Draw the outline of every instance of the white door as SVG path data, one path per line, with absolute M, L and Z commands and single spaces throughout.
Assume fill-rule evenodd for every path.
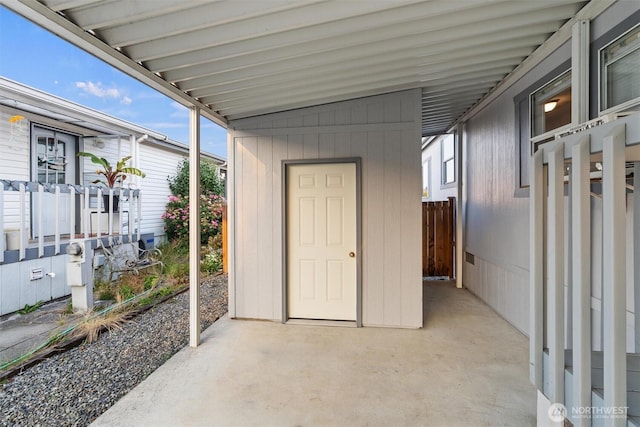
M 41 183 L 58 184 L 75 184 L 76 166 L 77 138 L 73 135 L 34 126 L 32 131 L 33 151 L 34 155 L 33 170 L 34 181 Z M 43 218 L 43 230 L 39 230 L 38 219 L 38 214 L 40 207 L 38 194 L 32 193 L 33 203 L 32 221 L 34 237 L 38 237 L 42 231 L 43 236 L 53 235 L 55 231 L 56 212 L 54 208 L 55 194 L 46 192 L 43 196 L 42 210 Z M 69 206 L 69 193 L 61 193 L 58 208 L 58 229 L 61 234 L 68 233 L 70 211 Z
M 340 320 L 356 320 L 357 305 L 356 200 L 356 166 L 352 163 L 333 164 L 288 165 L 287 186 L 288 195 L 287 230 L 287 256 L 288 318 Z

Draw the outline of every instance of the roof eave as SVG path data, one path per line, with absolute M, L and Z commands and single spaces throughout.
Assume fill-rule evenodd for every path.
M 36 0 L 17 0 L 13 2 L 7 2 L 5 6 L 51 32 L 102 60 L 114 67 L 187 107 L 198 107 L 202 116 L 225 128 L 227 127 L 227 119 L 210 108 L 150 71 L 117 50 L 109 46 L 94 36 L 83 30 Z

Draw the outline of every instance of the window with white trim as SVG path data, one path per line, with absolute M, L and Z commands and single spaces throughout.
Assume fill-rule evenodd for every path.
M 531 137 L 534 138 L 562 127 L 571 123 L 571 71 L 569 70 L 554 79 L 530 95 L 531 127 Z
M 640 25 L 637 26 L 624 34 L 600 50 L 600 111 L 606 111 L 613 109 L 619 111 L 640 104 Z
M 455 174 L 455 152 L 454 135 L 450 134 L 444 137 L 441 142 L 442 168 L 442 184 L 444 185 L 454 183 L 456 179 Z

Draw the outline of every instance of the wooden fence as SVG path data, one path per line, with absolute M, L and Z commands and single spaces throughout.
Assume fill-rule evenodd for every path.
M 422 240 L 422 262 L 423 276 L 447 276 L 452 278 L 454 274 L 455 223 L 455 197 L 450 197 L 448 201 L 426 202 L 422 202 L 422 215 L 423 219 Z

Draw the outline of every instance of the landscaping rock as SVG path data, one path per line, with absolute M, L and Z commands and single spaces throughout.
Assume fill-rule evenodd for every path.
M 179 350 L 189 343 L 189 296 L 187 292 L 156 306 L 127 323 L 123 327 L 104 334 L 94 343 L 82 345 L 64 353 L 52 357 L 18 375 L 6 384 L 0 385 L 0 426 L 86 426 L 109 408 L 121 397 L 132 389 Z M 200 285 L 202 330 L 227 312 L 227 276 L 215 276 Z

